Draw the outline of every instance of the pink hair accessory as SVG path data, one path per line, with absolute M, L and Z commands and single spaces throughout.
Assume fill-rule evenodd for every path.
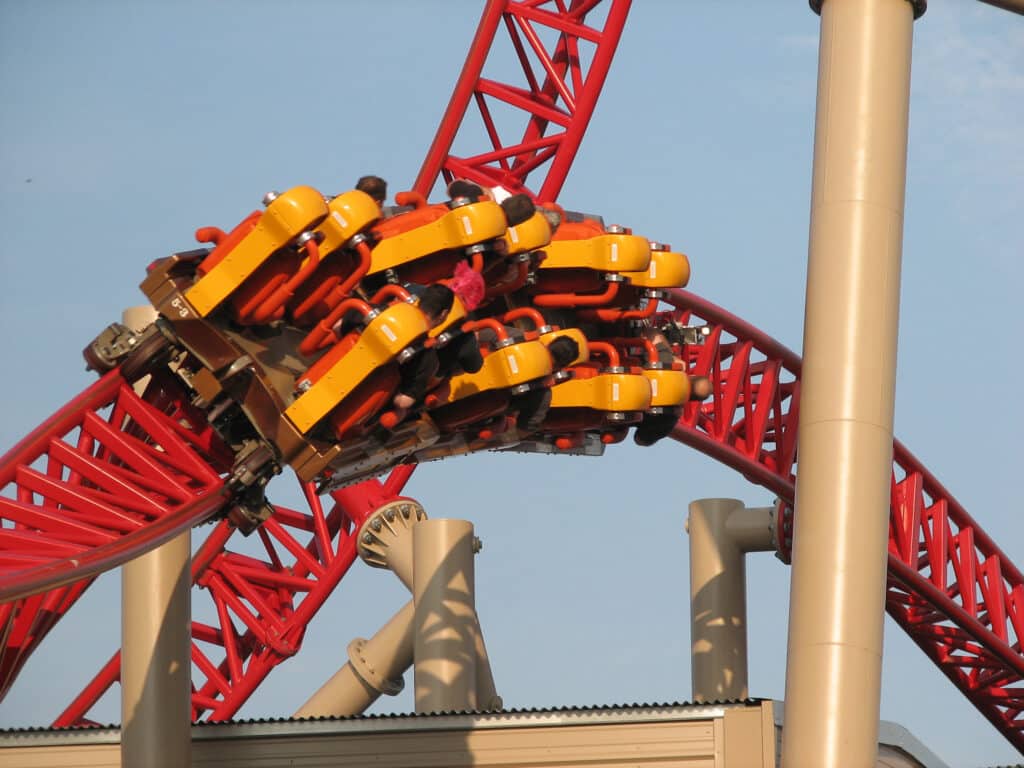
M 483 301 L 485 294 L 485 284 L 482 275 L 472 269 L 466 261 L 461 261 L 455 269 L 453 278 L 449 281 L 449 286 L 460 299 L 468 312 L 474 310 Z

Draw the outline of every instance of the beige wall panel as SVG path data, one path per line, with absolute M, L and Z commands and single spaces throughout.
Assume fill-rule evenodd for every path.
M 764 718 L 761 708 L 726 710 L 724 714 L 724 729 L 723 738 L 724 768 L 775 768 L 775 758 L 774 743 L 767 751 L 763 736 Z
M 691 723 L 639 724 L 608 726 L 567 726 L 536 728 L 486 729 L 470 732 L 397 733 L 338 737 L 265 738 L 241 741 L 233 739 L 196 741 L 193 748 L 193 768 L 276 768 L 280 766 L 329 766 L 343 768 L 372 764 L 378 768 L 458 768 L 469 766 L 496 768 L 527 765 L 542 768 L 588 765 L 588 759 L 604 768 L 623 766 L 657 766 L 661 768 L 713 768 L 714 735 L 711 721 L 699 721 Z
M 773 703 L 766 701 L 757 706 L 728 706 L 679 718 L 659 709 L 643 712 L 568 711 L 534 715 L 471 716 L 225 724 L 193 728 L 192 756 L 194 768 L 349 768 L 373 765 L 377 768 L 525 768 L 779 768 L 777 728 Z M 121 758 L 116 728 L 93 731 L 0 733 L 0 765 L 4 768 L 121 768 Z M 942 765 L 933 755 L 918 760 L 910 755 L 928 751 L 903 729 L 886 724 L 887 742 L 879 746 L 876 768 L 915 768 Z
M 63 746 L 12 748 L 0 750 L 0 764 L 5 768 L 120 768 L 120 747 L 119 743 L 91 746 Z

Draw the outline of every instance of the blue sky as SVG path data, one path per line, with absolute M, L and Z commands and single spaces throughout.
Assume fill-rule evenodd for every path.
M 0 311 L 7 364 L 0 385 L 2 451 L 93 380 L 83 369 L 79 350 L 126 307 L 141 301 L 137 287 L 150 260 L 190 246 L 196 226 L 236 224 L 269 189 L 308 183 L 329 194 L 348 188 L 364 173 L 380 173 L 395 192 L 412 185 L 480 17 L 478 2 L 68 2 L 0 0 L 0 273 L 6 292 Z M 595 115 L 559 202 L 596 213 L 690 254 L 691 288 L 799 351 L 801 346 L 819 19 L 801 2 L 664 2 L 636 3 Z M 915 27 L 915 37 L 895 433 L 1019 565 L 1024 565 L 1024 528 L 1014 479 L 1021 463 L 1020 348 L 1024 178 L 1024 19 L 981 4 L 935 2 Z M 686 506 L 692 498 L 727 495 L 757 506 L 771 503 L 770 493 L 676 443 L 641 451 L 630 444 L 611 448 L 601 460 L 482 454 L 422 467 L 407 488 L 432 515 L 471 518 L 486 545 L 477 562 L 478 605 L 500 693 L 510 707 L 685 700 L 690 695 Z M 905 726 L 953 767 L 1014 761 L 1014 751 L 891 621 L 887 620 L 882 715 Z M 0 711 L 0 726 L 45 725 L 71 700 L 118 643 L 119 576 L 102 577 L 35 655 Z M 302 653 L 270 676 L 239 716 L 284 716 L 293 711 L 341 664 L 350 638 L 370 635 L 407 599 L 394 577 L 359 564 L 310 627 Z M 748 558 L 751 695 L 783 698 L 789 570 L 766 554 Z M 409 693 L 378 703 L 374 711 L 409 711 Z M 100 704 L 99 719 L 119 720 L 116 696 Z M 275 499 L 296 504 L 291 483 L 280 480 Z

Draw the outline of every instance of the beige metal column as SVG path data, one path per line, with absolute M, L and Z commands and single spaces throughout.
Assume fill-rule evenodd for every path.
M 700 499 L 690 503 L 686 527 L 690 541 L 691 664 L 692 700 L 700 703 L 748 698 L 745 557 L 746 552 L 775 550 L 773 508 L 746 509 L 741 501 L 733 499 Z
M 357 638 L 347 647 L 349 661 L 334 675 L 295 713 L 294 717 L 346 716 L 362 713 L 383 694 L 396 695 L 404 688 L 403 674 L 413 663 L 413 629 L 414 605 L 411 600 L 370 639 Z M 412 528 L 427 517 L 421 505 L 410 499 L 401 499 L 386 504 L 367 517 L 358 533 L 358 550 L 361 558 L 373 567 L 390 569 L 411 592 L 413 587 L 413 567 Z
M 124 767 L 185 768 L 191 764 L 191 725 L 190 596 L 191 534 L 187 531 L 166 544 L 124 565 L 122 569 L 122 637 L 121 670 L 122 714 L 121 759 Z M 129 308 L 122 313 L 122 324 L 139 332 L 156 319 L 158 313 L 149 305 Z M 144 390 L 147 378 L 135 383 L 136 391 Z
M 853 768 L 874 766 L 877 747 L 897 339 L 913 9 L 909 0 L 825 0 L 821 8 L 821 34 L 799 430 L 799 447 L 783 751 L 785 768 Z
M 403 674 L 413 662 L 413 635 L 414 603 L 410 601 L 369 640 L 358 638 L 348 646 L 349 661 L 331 678 L 293 715 L 297 718 L 309 717 L 360 715 L 383 694 L 396 695 L 404 689 Z
M 122 572 L 122 631 L 121 676 L 122 711 L 121 757 L 124 768 L 186 768 L 191 764 L 190 559 L 190 534 L 186 532 L 158 548 L 124 565 Z
M 413 528 L 414 570 L 413 592 L 415 605 L 414 636 L 415 704 L 417 712 L 463 711 L 476 709 L 476 617 L 474 603 L 473 525 L 468 521 L 444 519 L 422 521 Z
M 474 635 L 475 667 L 476 709 L 485 712 L 499 711 L 503 709 L 503 699 L 497 692 L 492 670 L 478 615 L 474 612 Z

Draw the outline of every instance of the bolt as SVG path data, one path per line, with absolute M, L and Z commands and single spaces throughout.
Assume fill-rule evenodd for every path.
M 384 517 L 389 523 L 394 521 L 396 516 L 395 512 L 393 508 L 389 508 L 384 511 Z
M 383 526 L 382 522 L 379 518 L 375 518 L 370 522 L 370 527 L 376 532 L 380 532 Z
M 400 508 L 400 511 L 403 517 L 407 519 L 410 517 L 411 510 L 411 506 L 407 504 L 403 504 Z
M 472 542 L 472 546 L 474 554 L 478 553 L 482 550 L 483 546 L 482 540 L 478 536 L 473 536 Z
M 366 533 L 363 537 L 363 543 L 370 546 L 374 541 L 374 537 L 370 533 Z
M 281 194 L 276 191 L 270 191 L 265 194 L 262 200 L 262 204 L 265 206 L 268 206 Z

